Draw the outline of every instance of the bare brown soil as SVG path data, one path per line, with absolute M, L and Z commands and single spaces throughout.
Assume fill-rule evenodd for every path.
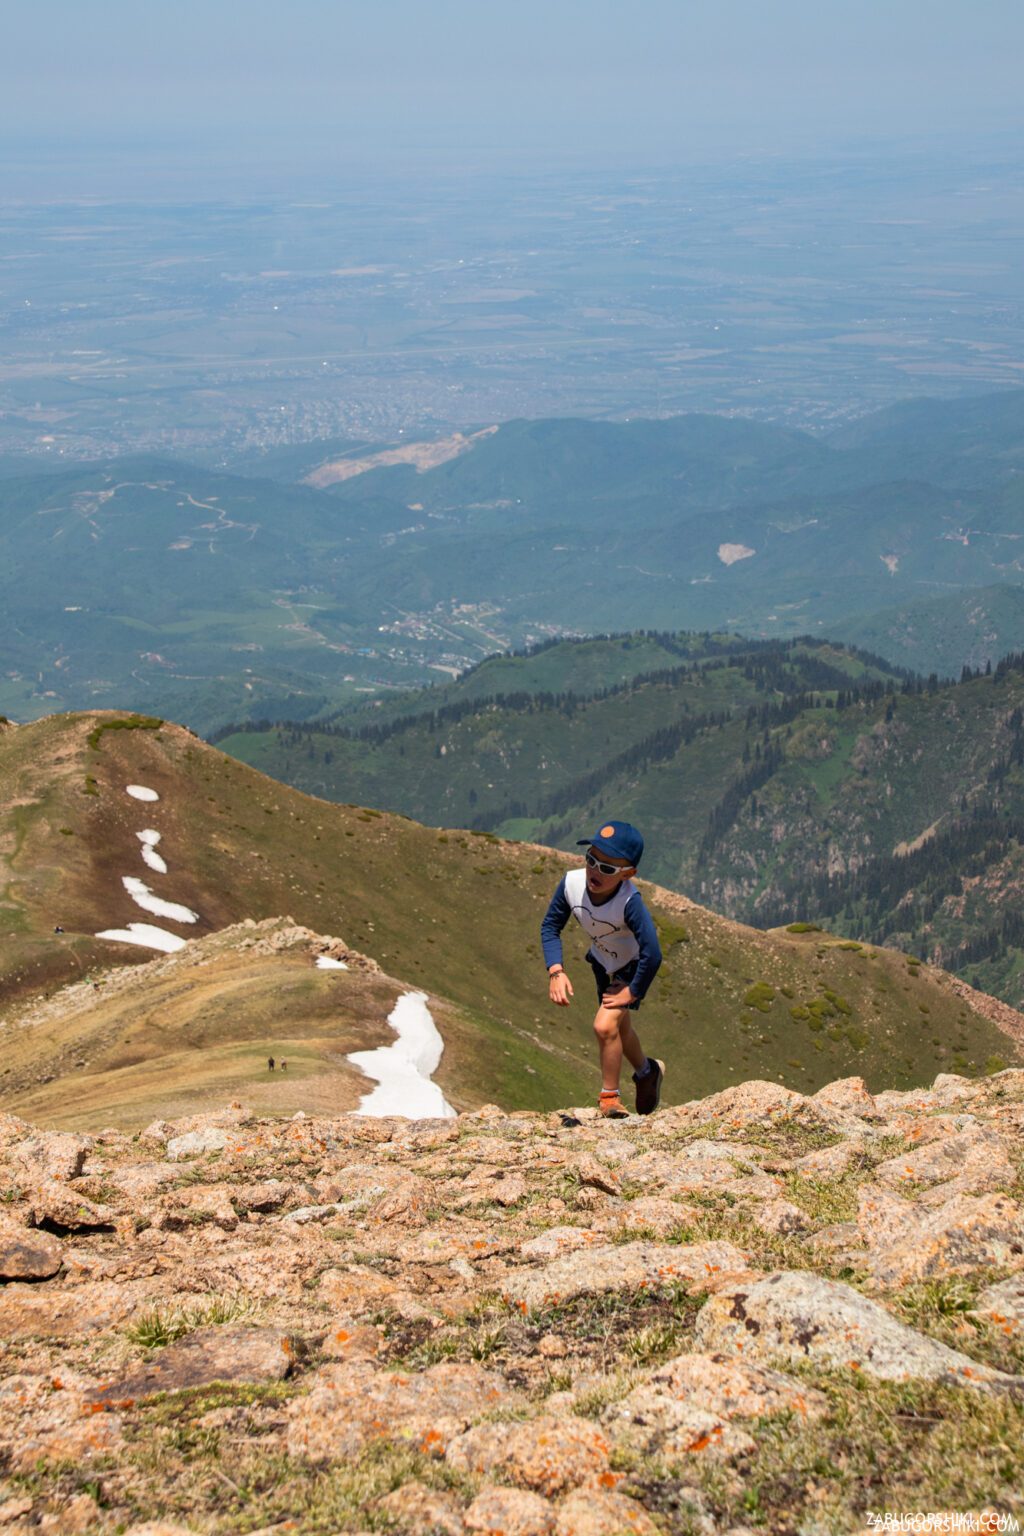
M 344 458 L 322 464 L 304 478 L 304 482 L 318 489 L 346 481 L 378 468 L 407 464 L 412 465 L 420 474 L 465 454 L 479 441 L 497 432 L 497 426 L 492 426 L 467 436 L 458 431 L 447 438 L 431 442 L 418 442 L 360 457 Z

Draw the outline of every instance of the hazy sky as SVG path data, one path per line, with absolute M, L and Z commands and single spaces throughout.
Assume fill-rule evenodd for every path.
M 1007 131 L 1024 124 L 1021 84 L 1024 37 L 1023 0 L 7 0 L 0 74 L 0 128 L 23 148 L 37 140 L 213 137 L 249 143 L 334 143 L 362 154 L 376 144 L 568 154 L 704 155 L 728 140 L 730 148 L 783 148 L 835 138 Z

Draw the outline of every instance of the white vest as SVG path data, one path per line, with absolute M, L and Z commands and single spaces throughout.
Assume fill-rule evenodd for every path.
M 623 881 L 614 895 L 605 903 L 593 905 L 586 885 L 586 869 L 568 871 L 565 877 L 565 894 L 573 915 L 591 939 L 590 952 L 609 974 L 613 975 L 639 955 L 639 945 L 633 932 L 626 923 L 624 915 L 626 905 L 638 888 L 629 880 Z

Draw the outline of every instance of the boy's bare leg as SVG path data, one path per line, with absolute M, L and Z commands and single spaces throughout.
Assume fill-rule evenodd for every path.
M 644 1064 L 645 1056 L 626 1009 L 611 1009 L 600 1006 L 594 1019 L 594 1030 L 598 1040 L 602 1075 L 602 1087 L 609 1091 L 619 1089 L 623 1054 L 637 1071 Z

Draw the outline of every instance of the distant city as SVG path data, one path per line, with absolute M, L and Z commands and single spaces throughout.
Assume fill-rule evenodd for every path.
M 1024 364 L 1024 268 L 1017 258 L 1024 217 L 1020 166 L 922 158 L 895 164 L 879 154 L 876 161 L 751 163 L 670 173 L 377 181 L 324 187 L 321 201 L 6 203 L 0 210 L 5 257 L 0 300 L 0 454 L 79 461 L 147 451 L 230 468 L 311 441 L 389 443 L 523 417 L 659 417 L 696 409 L 822 429 L 910 396 L 967 394 L 1021 381 Z

